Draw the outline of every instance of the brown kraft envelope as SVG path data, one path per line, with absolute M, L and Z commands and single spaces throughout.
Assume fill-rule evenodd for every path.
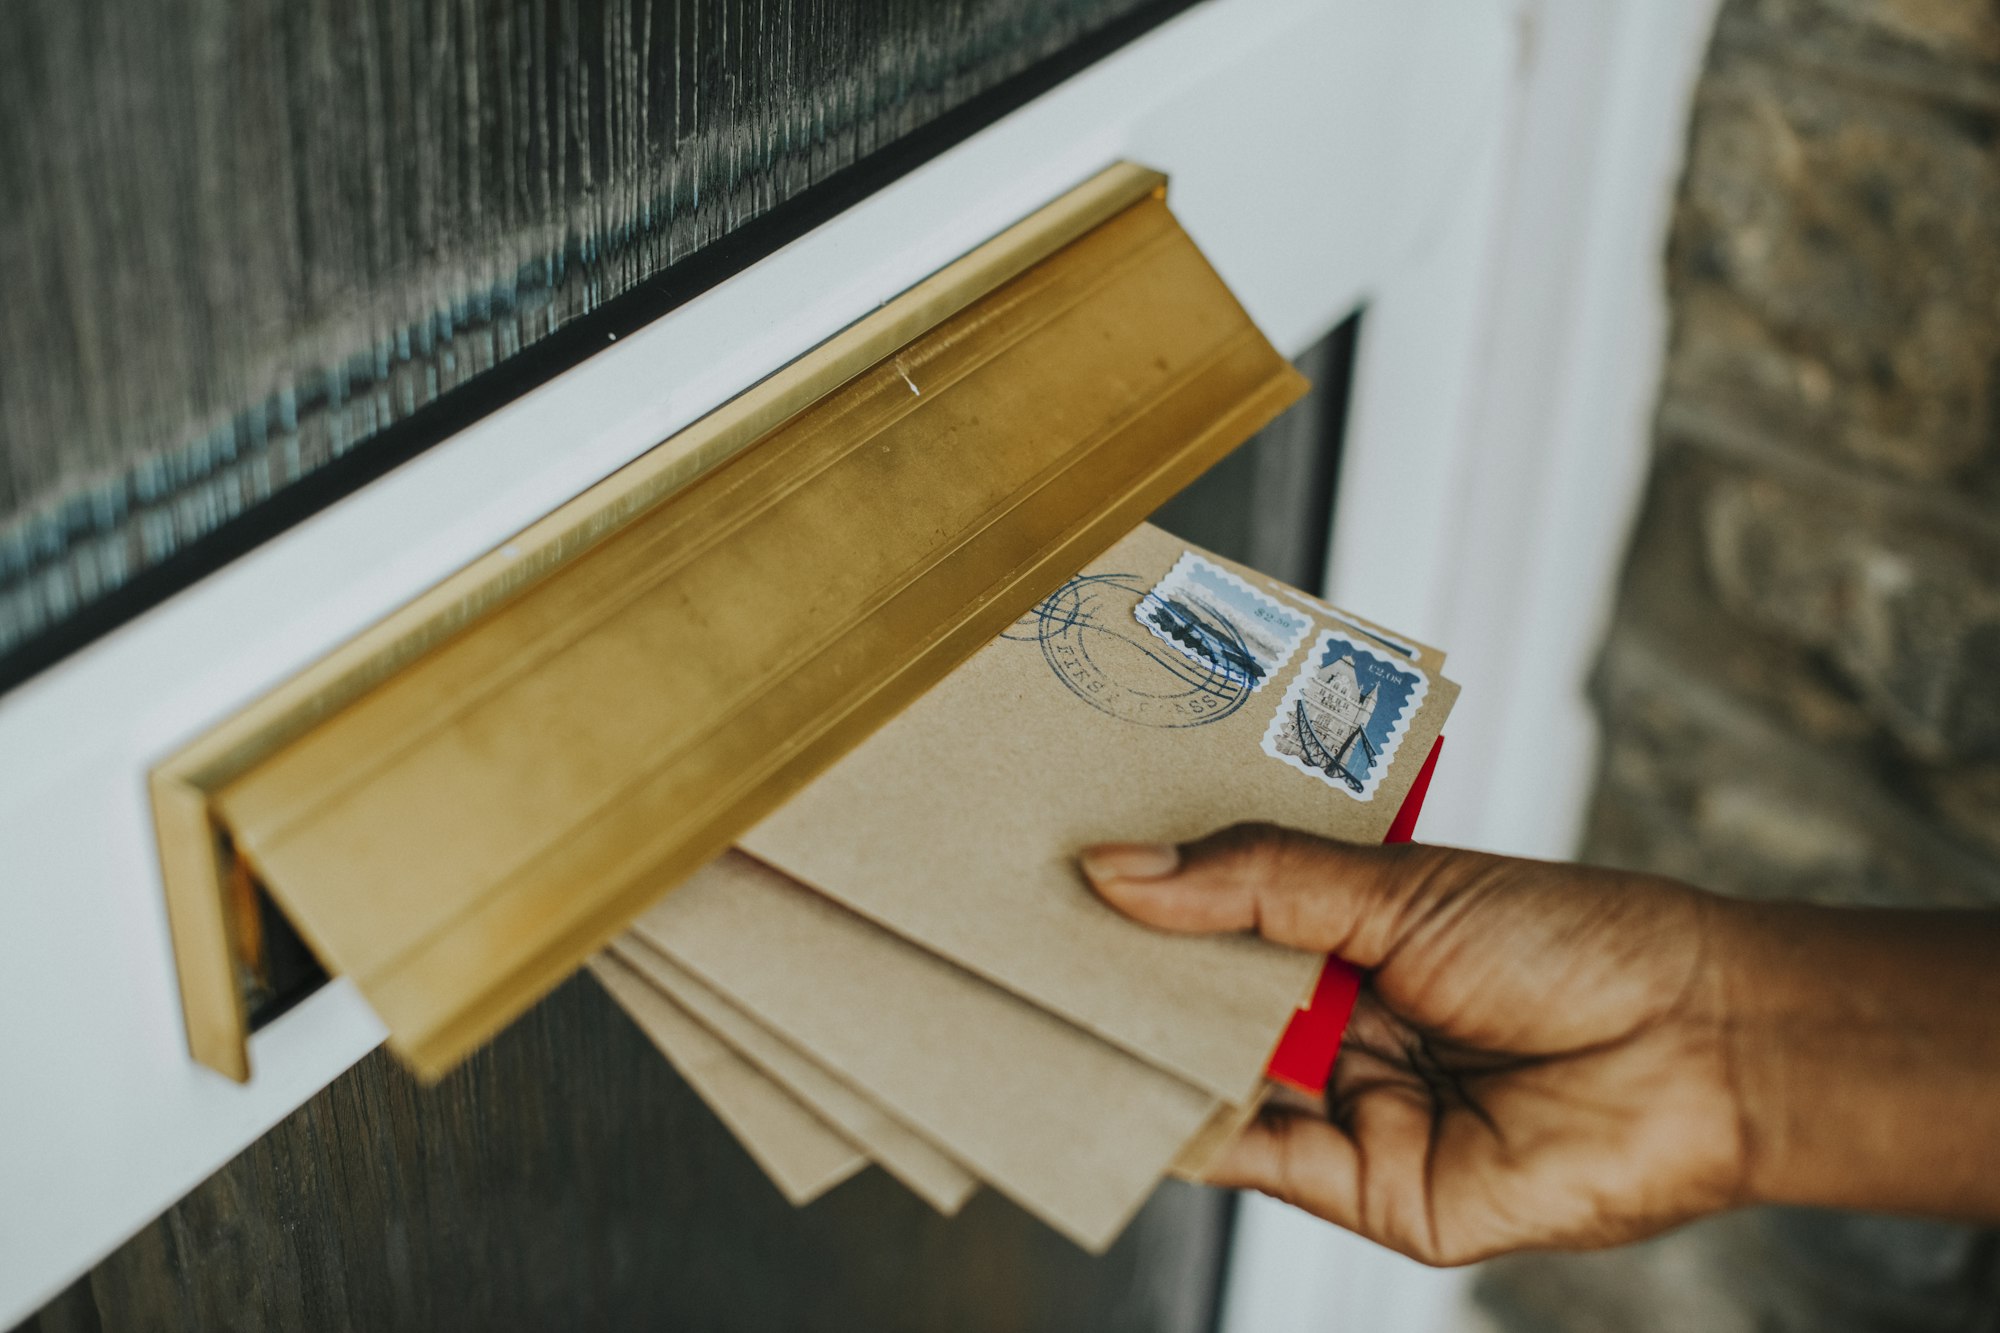
M 1210 1095 L 913 945 L 743 855 L 730 852 L 643 912 L 628 935 L 697 976 L 748 1015 L 927 1138 L 1034 1214 L 1093 1252 L 1110 1244 L 1182 1149 L 1208 1124 L 1217 1104 Z
M 1334 614 L 1323 604 L 1148 526 L 1134 532 L 743 838 L 741 848 L 892 931 L 1236 1106 L 1254 1100 L 1271 1046 L 1313 983 L 1321 959 L 1244 936 L 1179 936 L 1134 927 L 1092 895 L 1076 867 L 1077 850 L 1099 840 L 1185 841 L 1238 822 L 1272 822 L 1361 843 L 1379 843 L 1444 721 L 1458 688 L 1435 671 L 1442 655 Z
M 599 955 L 590 962 L 591 972 L 745 1148 L 789 1202 L 802 1207 L 860 1170 L 868 1163 L 865 1154 L 615 958 Z
M 976 1190 L 977 1178 L 920 1135 L 891 1116 L 865 1094 L 842 1081 L 665 956 L 627 934 L 611 944 L 609 951 L 838 1132 L 865 1150 L 869 1157 L 941 1214 L 954 1215 Z

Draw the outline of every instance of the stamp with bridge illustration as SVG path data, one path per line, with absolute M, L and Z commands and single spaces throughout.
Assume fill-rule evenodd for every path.
M 1403 737 L 1429 691 L 1428 679 L 1421 669 L 1355 636 L 1323 629 L 1285 693 L 1262 741 L 1265 753 L 1362 801 L 1370 800 L 1392 764 Z
M 1191 552 L 1184 552 L 1166 575 L 1141 599 L 1134 612 L 1139 623 L 1168 645 L 1197 664 L 1240 678 L 1254 692 L 1292 657 L 1313 625 L 1308 617 L 1261 592 L 1236 575 Z

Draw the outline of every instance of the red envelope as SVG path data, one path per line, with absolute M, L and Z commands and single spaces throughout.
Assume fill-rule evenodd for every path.
M 1360 969 L 1330 955 L 1320 974 L 1309 1002 L 1293 1016 L 1267 1064 L 1267 1077 L 1315 1097 L 1323 1095 L 1363 978 Z M 1410 842 L 1434 771 L 1443 739 L 1441 734 L 1435 741 L 1383 840 L 1387 844 Z

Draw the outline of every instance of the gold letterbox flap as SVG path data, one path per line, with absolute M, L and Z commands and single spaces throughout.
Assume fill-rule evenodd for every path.
M 438 1076 L 575 969 L 664 889 L 703 864 L 1304 391 L 1304 382 L 1263 337 L 1168 211 L 1159 174 L 1121 164 L 1051 204 L 570 502 L 161 764 L 151 782 L 191 1049 L 199 1061 L 247 1078 L 245 989 L 258 967 L 258 885 L 329 972 L 349 976 L 389 1027 L 391 1048 L 422 1075 Z

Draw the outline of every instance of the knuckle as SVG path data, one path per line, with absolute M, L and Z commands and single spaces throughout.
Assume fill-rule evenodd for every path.
M 1248 888 L 1264 891 L 1288 878 L 1296 862 L 1281 839 L 1268 836 L 1246 846 L 1233 862 L 1234 876 Z
M 1385 1227 L 1378 1239 L 1389 1248 L 1416 1262 L 1432 1268 L 1457 1268 L 1475 1261 L 1477 1256 L 1466 1255 L 1442 1245 L 1419 1223 L 1413 1219 L 1406 1219 L 1393 1226 Z
M 1425 1265 L 1436 1268 L 1448 1268 L 1462 1266 L 1467 1260 L 1457 1257 L 1456 1251 L 1443 1246 L 1429 1235 L 1410 1236 L 1405 1251 L 1407 1256 Z
M 1275 1172 L 1265 1191 L 1283 1202 L 1315 1212 L 1321 1211 L 1313 1207 L 1314 1202 L 1302 1179 L 1301 1148 L 1297 1132 L 1298 1124 L 1293 1118 L 1273 1118 L 1269 1122 L 1273 1139 Z
M 1288 831 L 1274 824 L 1253 821 L 1236 823 L 1218 831 L 1205 841 L 1207 845 L 1220 855 L 1241 857 L 1258 855 L 1272 843 L 1284 837 Z
M 1214 850 L 1236 876 L 1248 880 L 1267 882 L 1287 877 L 1321 849 L 1321 841 L 1299 831 L 1267 823 L 1241 823 L 1224 830 L 1214 838 Z
M 1339 859 L 1357 849 L 1290 828 L 1266 823 L 1241 823 L 1224 829 L 1202 843 L 1193 857 L 1208 884 L 1242 899 L 1251 915 L 1250 926 L 1269 937 L 1290 940 L 1302 939 L 1320 912 L 1323 894 L 1336 886 Z

